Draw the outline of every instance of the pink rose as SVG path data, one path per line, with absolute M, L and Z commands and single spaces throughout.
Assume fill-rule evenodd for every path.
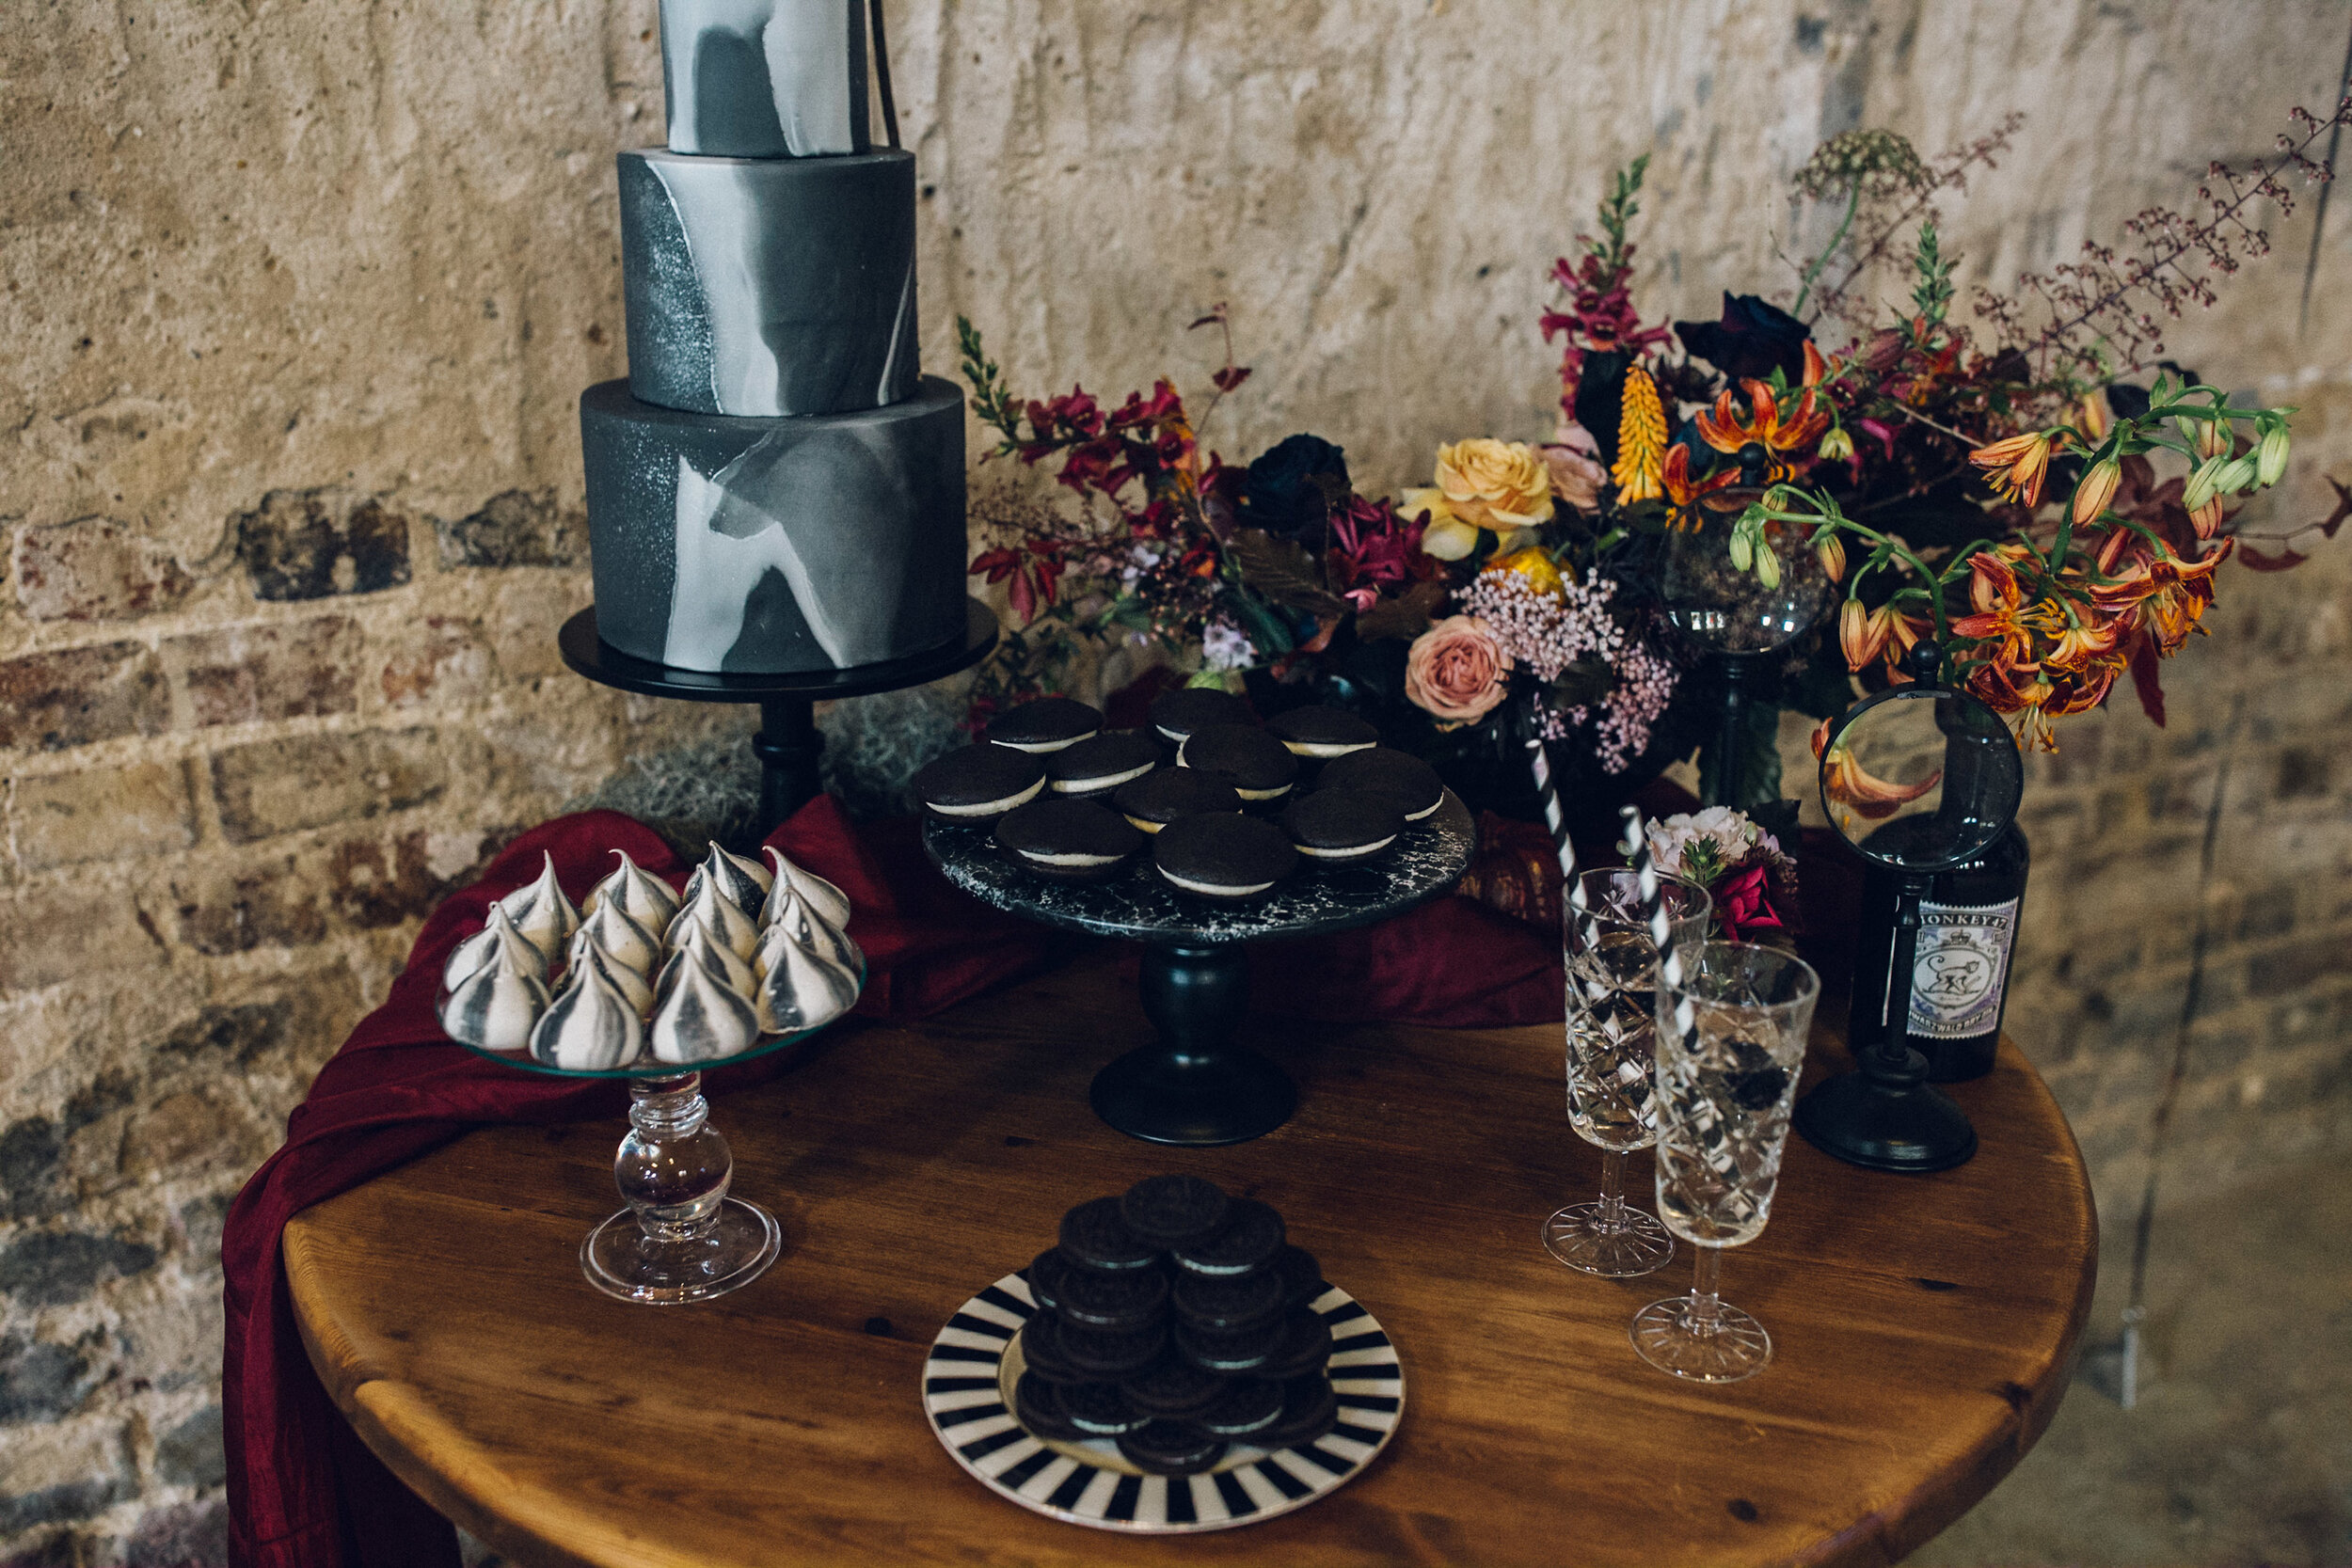
M 1409 648 L 1406 675 L 1406 697 L 1438 719 L 1441 729 L 1456 728 L 1480 721 L 1502 702 L 1513 662 L 1485 622 L 1474 616 L 1454 616 L 1433 624 Z
M 1581 513 L 1597 511 L 1599 504 L 1599 487 L 1610 479 L 1609 469 L 1579 448 L 1568 444 L 1552 444 L 1539 449 L 1546 463 L 1554 497 Z M 1591 438 L 1577 425 L 1568 427 L 1589 443 Z

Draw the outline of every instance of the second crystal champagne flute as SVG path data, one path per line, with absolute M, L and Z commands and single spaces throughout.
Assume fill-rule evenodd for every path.
M 1638 874 L 1629 868 L 1582 872 L 1578 879 L 1581 896 L 1567 900 L 1565 935 L 1568 992 L 1566 1015 L 1566 1085 L 1568 1117 L 1577 1134 L 1603 1150 L 1602 1190 L 1597 1201 L 1563 1207 L 1547 1220 L 1542 1235 L 1548 1251 L 1565 1265 L 1601 1277 L 1630 1277 L 1652 1272 L 1672 1259 L 1673 1240 L 1653 1216 L 1623 1199 L 1626 1155 L 1654 1144 L 1657 1127 L 1653 1093 L 1656 947 L 1641 898 Z M 1705 888 L 1678 877 L 1661 876 L 1661 893 L 1676 945 L 1698 941 L 1706 936 L 1712 907 Z
M 1737 1381 L 1762 1370 L 1772 1356 L 1771 1338 L 1755 1317 L 1720 1300 L 1717 1285 L 1722 1250 L 1755 1240 L 1770 1217 L 1820 980 L 1806 963 L 1779 950 L 1743 942 L 1708 942 L 1677 947 L 1681 981 L 1661 980 L 1657 993 L 1658 1205 L 1666 1227 L 1696 1249 L 1694 1282 L 1690 1293 L 1653 1303 L 1637 1313 L 1629 1328 L 1636 1351 L 1651 1365 L 1678 1377 L 1711 1383 Z

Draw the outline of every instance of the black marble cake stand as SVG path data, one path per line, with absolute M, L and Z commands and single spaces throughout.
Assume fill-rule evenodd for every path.
M 559 646 L 566 666 L 594 682 L 626 691 L 683 701 L 759 705 L 762 728 L 752 738 L 752 749 L 763 767 L 758 828 L 764 836 L 821 790 L 819 761 L 824 740 L 815 724 L 813 706 L 816 702 L 877 694 L 923 685 L 971 667 L 984 658 L 997 641 L 998 625 L 993 611 L 977 599 L 968 599 L 965 628 L 961 640 L 907 658 L 844 669 L 781 674 L 699 672 L 675 668 L 624 654 L 599 640 L 593 605 L 568 620 L 559 633 Z
M 1344 931 L 1392 917 L 1448 892 L 1467 870 L 1475 846 L 1474 823 L 1461 801 L 1449 792 L 1432 817 L 1412 825 L 1389 852 L 1374 862 L 1344 867 L 1307 867 L 1260 903 L 1219 906 L 1179 892 L 1161 879 L 1145 854 L 1136 865 L 1104 883 L 1054 883 L 1032 877 L 996 844 L 990 830 L 927 821 L 925 848 L 951 881 L 989 904 L 1058 928 L 1144 942 L 1139 989 L 1144 1012 L 1157 1031 L 1157 1040 L 1112 1060 L 1093 1079 L 1089 1099 L 1098 1117 L 1122 1133 L 1161 1144 L 1204 1147 L 1244 1142 L 1279 1127 L 1297 1107 L 1297 1088 L 1279 1066 L 1234 1039 L 1248 1006 L 1249 944 Z

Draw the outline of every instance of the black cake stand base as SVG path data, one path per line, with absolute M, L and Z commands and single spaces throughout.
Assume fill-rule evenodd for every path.
M 1092 1082 L 1089 1100 L 1098 1117 L 1120 1132 L 1158 1144 L 1211 1148 L 1252 1139 L 1280 1127 L 1298 1107 L 1298 1090 L 1280 1067 L 1235 1038 L 1248 1012 L 1249 949 L 1258 942 L 1344 931 L 1397 915 L 1449 891 L 1468 868 L 1475 844 L 1474 823 L 1460 800 L 1449 793 L 1433 817 L 1409 827 L 1393 849 L 1376 861 L 1352 866 L 1305 868 L 1265 900 L 1237 907 L 1205 903 L 1171 888 L 1151 867 L 1149 853 L 1107 882 L 1040 882 L 997 846 L 991 831 L 931 820 L 925 825 L 925 847 L 951 882 L 993 906 L 1059 929 L 1141 942 L 1140 1002 L 1157 1037 L 1104 1065 Z
M 762 725 L 750 743 L 763 769 L 758 826 L 763 837 L 821 791 L 820 758 L 824 739 L 815 725 L 814 704 L 914 688 L 967 669 L 986 657 L 997 641 L 998 626 L 993 611 L 976 599 L 967 599 L 965 628 L 961 639 L 906 658 L 851 668 L 783 674 L 701 672 L 677 669 L 622 653 L 598 639 L 594 607 L 578 612 L 559 630 L 559 647 L 566 666 L 594 682 L 622 690 L 676 700 L 759 706 Z

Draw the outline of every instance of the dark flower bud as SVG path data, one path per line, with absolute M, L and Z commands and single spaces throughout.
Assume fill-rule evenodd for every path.
M 1248 465 L 1237 509 L 1237 522 L 1279 536 L 1294 537 L 1321 529 L 1333 509 L 1353 492 L 1343 448 L 1306 433 L 1285 438 Z
M 1675 329 L 1689 353 L 1708 361 L 1729 378 L 1766 378 L 1774 368 L 1780 368 L 1791 387 L 1802 381 L 1804 367 L 1803 346 L 1810 338 L 1810 326 L 1758 296 L 1724 293 L 1723 314 L 1718 323 L 1677 322 Z

